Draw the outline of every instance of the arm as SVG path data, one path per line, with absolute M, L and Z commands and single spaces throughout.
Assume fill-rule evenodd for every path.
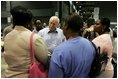
M 63 72 L 61 68 L 62 67 L 57 66 L 59 65 L 54 62 L 53 61 L 51 58 L 50 65 L 48 74 L 48 78 L 63 78 Z
M 48 76 L 50 78 L 63 78 L 63 72 L 60 61 L 58 60 L 60 60 L 58 56 L 56 55 L 58 54 L 53 54 L 51 58 L 49 69 Z
M 64 72 L 62 65 L 61 51 L 59 50 L 57 50 L 55 49 L 51 57 L 49 69 L 48 76 L 50 78 L 63 78 L 63 70 Z

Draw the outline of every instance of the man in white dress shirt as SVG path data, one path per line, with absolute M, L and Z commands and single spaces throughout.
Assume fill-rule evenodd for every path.
M 57 28 L 59 24 L 60 21 L 58 17 L 56 16 L 52 16 L 49 21 L 49 26 L 39 31 L 38 33 L 44 40 L 47 46 L 49 51 L 52 53 L 55 47 L 57 46 L 66 40 L 66 39 L 64 35 L 62 30 L 58 28 Z

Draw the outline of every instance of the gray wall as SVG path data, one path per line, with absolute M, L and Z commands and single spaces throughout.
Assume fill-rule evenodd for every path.
M 9 12 L 11 8 L 12 8 L 19 5 L 19 6 L 23 6 L 30 9 L 33 15 L 33 17 L 34 21 L 36 19 L 41 19 L 42 22 L 46 22 L 48 25 L 48 21 L 51 16 L 55 15 L 55 12 L 58 11 L 58 5 L 57 1 L 2 1 L 1 3 L 2 7 L 1 5 L 2 10 L 1 13 L 2 20 L 1 25 L 2 23 L 2 28 L 4 28 L 5 27 L 7 22 L 6 23 L 7 17 L 11 16 L 10 15 L 10 12 Z
M 10 12 L 9 12 L 12 7 L 20 5 L 28 8 L 31 10 L 34 16 L 34 19 L 40 19 L 44 22 L 48 23 L 49 18 L 53 15 L 55 15 L 55 12 L 59 12 L 59 16 L 61 20 L 62 19 L 66 17 L 71 12 L 69 11 L 71 6 L 69 4 L 68 5 L 69 1 L 62 1 L 61 4 L 61 8 L 60 6 L 60 2 L 58 1 L 1 1 L 1 24 L 2 26 L 0 27 L 4 28 L 7 23 L 6 20 L 7 22 L 7 16 L 8 18 L 10 16 Z M 117 22 L 117 1 L 94 1 L 95 7 L 100 7 L 100 12 L 99 16 L 102 17 L 106 17 L 110 18 L 112 22 Z
M 53 4 L 57 4 L 53 1 L 54 2 L 50 1 L 12 1 L 11 4 L 12 6 L 11 7 L 17 6 L 20 5 L 26 7 L 30 9 L 34 17 L 34 19 L 41 19 L 42 22 L 44 22 L 48 23 L 48 19 L 53 15 L 54 15 L 55 10 L 53 10 L 53 6 L 54 8 Z
M 99 7 L 100 7 L 100 12 L 99 16 L 102 17 L 106 17 L 110 18 L 112 22 L 117 22 L 117 1 L 102 1 L 98 2 L 100 1 L 95 1 L 95 5 Z

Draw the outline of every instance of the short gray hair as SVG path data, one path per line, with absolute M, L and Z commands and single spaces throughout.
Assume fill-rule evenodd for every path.
M 49 21 L 53 19 L 56 20 L 57 20 L 58 24 L 59 24 L 60 21 L 58 17 L 56 16 L 52 16 Z

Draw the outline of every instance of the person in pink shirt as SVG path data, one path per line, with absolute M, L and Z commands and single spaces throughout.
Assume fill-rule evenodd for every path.
M 112 54 L 113 50 L 112 41 L 109 33 L 110 29 L 109 30 L 110 24 L 110 20 L 107 18 L 102 18 L 98 20 L 97 19 L 94 30 L 97 32 L 98 32 L 99 36 L 98 36 L 94 39 L 92 41 L 97 47 L 100 46 L 100 52 L 102 53 L 107 52 L 109 58 L 107 62 L 103 72 L 102 73 L 99 77 L 106 78 L 112 78 L 114 73 L 113 72 L 113 66 L 111 62 L 112 58 Z

